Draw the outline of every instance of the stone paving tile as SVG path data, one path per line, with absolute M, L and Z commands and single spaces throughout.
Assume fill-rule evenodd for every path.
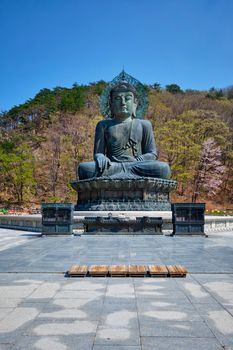
M 0 334 L 0 345 L 5 345 L 12 346 L 16 343 L 18 338 L 20 337 L 22 332 L 22 328 L 18 330 L 13 332 L 5 333 Z
M 151 311 L 168 311 L 166 310 L 173 311 L 182 311 L 190 313 L 194 313 L 197 312 L 197 311 L 193 304 L 189 303 L 191 302 L 183 303 L 177 302 L 176 300 L 172 300 L 168 299 L 162 299 L 158 300 L 152 299 L 146 300 L 146 302 L 138 302 L 137 305 L 138 312 L 141 313 Z
M 99 326 L 107 328 L 132 328 L 137 329 L 138 327 L 138 319 L 136 309 L 135 311 L 131 311 L 123 309 L 119 310 L 115 310 L 109 311 L 104 310 L 102 314 L 100 319 Z
M 98 321 L 92 321 L 84 319 L 77 319 L 69 318 L 71 319 L 64 318 L 58 319 L 47 319 L 47 321 L 44 319 L 37 319 L 32 322 L 29 326 L 24 328 L 22 333 L 23 335 L 38 336 L 83 336 L 85 335 L 90 336 L 95 335 L 97 328 Z
M 0 308 L 0 320 L 4 319 L 9 313 L 13 311 L 13 308 Z
M 126 304 L 125 305 L 135 304 L 135 295 L 131 294 L 114 294 L 116 295 L 111 295 L 105 296 L 105 303 L 117 304 L 121 303 L 122 305 Z
M 64 274 L 60 273 L 45 273 L 47 274 L 41 273 L 28 273 L 24 272 L 23 274 L 1 273 L 0 274 L 0 285 L 8 283 L 12 284 L 12 282 L 15 284 L 30 283 L 35 284 L 39 284 L 43 283 L 47 281 L 55 280 L 57 282 L 56 283 L 65 281 L 64 280 Z
M 134 282 L 135 290 L 153 290 L 157 288 L 158 289 L 165 289 L 170 291 L 175 290 L 177 290 L 177 286 L 176 279 L 160 278 L 137 278 L 139 279 L 135 279 Z M 189 278 L 189 274 L 186 278 L 188 279 Z
M 138 313 L 139 321 L 143 323 L 144 322 L 146 322 L 150 320 L 161 321 L 174 321 L 172 320 L 181 321 L 198 321 L 202 322 L 202 319 L 199 313 L 192 308 L 186 309 L 188 308 L 182 308 L 178 309 L 169 307 L 166 308 L 161 310 L 161 308 L 159 309 L 151 309 L 147 311 L 141 312 Z
M 56 310 L 63 309 L 71 309 L 75 308 L 76 309 L 80 309 L 85 311 L 88 312 L 96 310 L 101 310 L 103 306 L 103 300 L 82 299 L 72 298 L 60 298 L 62 299 L 57 298 L 55 299 L 51 299 L 51 300 L 47 305 L 47 309 L 58 309 Z
M 24 236 L 25 232 L 23 231 L 9 230 L 5 229 L 1 229 L 0 232 L 0 251 L 3 251 L 12 247 L 17 246 L 18 246 L 27 242 L 30 238 L 26 236 Z M 35 234 L 34 236 L 36 237 L 37 235 Z M 20 237 L 19 235 L 20 233 Z
M 219 341 L 220 341 L 223 346 L 229 346 L 233 347 L 233 318 L 231 314 L 230 314 L 225 310 L 210 310 L 207 315 L 203 315 L 206 322 Z
M 17 307 L 2 320 L 0 322 L 0 335 L 6 333 L 17 331 L 21 326 L 25 326 L 27 323 L 32 321 L 39 313 L 38 309 L 37 308 L 23 307 Z
M 213 281 L 211 282 L 203 283 L 203 287 L 219 302 L 223 304 L 228 304 L 232 303 L 233 299 L 232 297 L 233 295 L 233 283 L 229 281 L 225 282 L 223 281 L 215 282 L 217 281 Z
M 148 320 L 146 321 L 139 318 L 140 332 L 141 336 L 147 336 L 170 337 L 186 337 L 199 338 L 199 337 L 206 338 L 210 338 L 215 336 L 213 334 L 204 322 L 194 321 L 196 322 L 185 321 L 181 321 L 173 320 L 175 321 L 165 320 L 156 321 Z
M 108 287 L 109 286 L 117 284 L 121 284 L 133 286 L 135 283 L 135 279 L 134 279 L 131 277 L 125 278 L 119 277 L 115 277 L 113 278 L 109 278 L 107 279 L 108 283 Z
M 16 274 L 12 275 L 12 273 L 8 274 L 9 273 L 1 273 L 0 276 L 0 287 L 3 285 L 12 285 L 12 283 L 16 284 L 17 285 L 25 285 L 32 284 L 34 285 L 43 283 L 46 278 L 46 276 L 43 277 L 42 275 L 37 276 L 35 277 L 34 273 L 33 276 L 30 274 L 23 274 L 23 276 L 20 274 Z M 39 276 L 42 278 L 43 279 L 39 279 Z
M 9 300 L 6 296 L 6 298 L 2 297 L 1 299 L 0 297 L 0 308 L 14 308 L 20 304 L 24 299 L 14 298 L 10 298 Z
M 107 297 L 108 295 L 121 294 L 134 294 L 134 285 L 129 283 L 123 283 L 117 282 L 119 283 L 112 283 L 108 285 L 106 293 Z
M 57 310 L 55 311 L 51 309 L 47 310 L 42 311 L 37 318 L 39 320 L 43 320 L 51 322 L 52 321 L 54 322 L 61 319 L 63 320 L 68 319 L 81 319 L 79 320 L 87 319 L 87 315 L 84 311 L 76 309 L 69 309 Z
M 227 306 L 226 304 L 222 306 L 226 309 L 227 312 L 231 314 L 232 317 L 233 315 L 233 306 L 231 305 L 232 306 Z
M 58 310 L 57 309 L 50 308 L 46 308 L 46 310 L 41 310 L 46 312 L 42 313 L 41 312 L 37 319 L 43 319 L 51 321 L 51 322 L 54 321 L 62 319 L 71 319 L 69 318 L 76 319 L 94 321 L 99 321 L 100 318 L 102 313 L 102 308 L 97 307 L 97 308 L 90 307 L 89 309 L 79 308 L 66 308 Z
M 45 299 L 52 298 L 60 288 L 60 284 L 59 283 L 51 282 L 46 282 L 41 285 L 39 285 L 35 291 L 30 295 L 30 300 L 35 299 Z
M 106 293 L 110 295 L 115 293 L 120 294 L 134 294 L 135 290 L 134 285 L 134 280 L 131 278 L 120 278 L 122 279 L 116 278 L 108 278 L 108 283 L 106 291 Z
M 219 342 L 215 339 L 203 338 L 196 338 L 194 341 L 192 338 L 178 337 L 180 338 L 175 337 L 167 338 L 169 337 L 163 338 L 165 337 L 155 337 L 151 336 L 153 337 L 143 337 L 141 338 L 142 344 L 142 350 L 219 350 L 223 349 Z
M 12 349 L 12 345 L 8 344 L 0 344 L 0 350 L 11 350 Z
M 208 315 L 208 313 L 211 311 L 216 311 L 223 310 L 227 309 L 217 302 L 212 303 L 212 302 L 210 303 L 201 304 L 203 303 L 197 303 L 193 304 L 194 308 L 196 309 L 199 314 L 203 316 Z
M 63 283 L 61 290 L 66 291 L 90 291 L 88 290 L 104 292 L 107 287 L 107 279 L 104 280 L 106 281 L 99 281 L 95 279 L 95 280 L 88 278 L 90 279 L 78 279 L 66 280 L 65 283 Z
M 104 292 L 96 291 L 88 290 L 90 291 L 77 290 L 73 291 L 69 290 L 70 291 L 61 291 L 57 292 L 54 296 L 55 299 L 64 299 L 68 298 L 69 299 L 71 298 L 76 299 L 74 298 L 80 299 L 99 300 L 105 296 Z
M 139 331 L 135 329 L 131 328 L 117 328 L 98 327 L 94 344 L 97 345 L 125 345 L 123 346 L 130 345 L 140 345 Z
M 152 298 L 157 299 L 164 298 L 168 298 L 180 300 L 187 299 L 187 297 L 184 292 L 180 291 L 172 291 L 164 289 L 156 289 L 158 290 L 153 290 L 147 291 L 149 290 L 144 290 L 136 291 L 136 293 L 135 293 L 138 300 L 146 298 L 146 299 L 151 297 Z
M 17 350 L 37 350 L 41 349 L 48 350 L 46 349 L 53 350 L 91 350 L 93 346 L 94 340 L 94 336 L 84 335 L 86 336 L 77 336 L 73 335 L 71 336 L 42 336 L 44 337 L 36 336 L 23 336 L 18 339 L 16 344 L 14 345 L 12 349 Z
M 45 309 L 47 309 L 48 301 L 48 300 L 41 302 L 41 298 L 39 302 L 38 301 L 34 302 L 34 299 L 31 303 L 30 299 L 24 298 L 18 305 L 18 307 L 23 308 L 28 308 L 37 309 L 37 310 L 39 313 L 43 311 Z
M 103 305 L 103 313 L 104 311 L 108 312 L 112 312 L 124 309 L 125 310 L 131 311 L 135 311 L 137 308 L 136 300 L 132 298 L 133 299 L 128 299 L 112 298 L 114 299 L 108 298 L 110 299 L 105 299 Z
M 14 298 L 12 299 L 19 298 L 24 298 L 29 296 L 38 286 L 37 284 L 30 284 L 26 286 L 14 285 L 10 285 L 4 286 L 6 285 L 2 285 L 0 289 L 0 297 L 1 299 L 5 297 L 10 298 Z
M 93 350 L 141 350 L 141 346 L 122 346 L 118 345 L 114 346 L 113 344 L 113 346 L 109 345 L 94 345 Z
M 185 295 L 180 298 L 173 297 L 172 295 L 170 296 L 161 296 L 155 295 L 157 296 L 150 295 L 146 297 L 145 296 L 141 297 L 137 297 L 137 303 L 139 308 L 147 303 L 149 304 L 155 302 L 159 302 L 166 303 L 174 305 L 178 304 L 185 305 L 190 305 L 190 301 Z

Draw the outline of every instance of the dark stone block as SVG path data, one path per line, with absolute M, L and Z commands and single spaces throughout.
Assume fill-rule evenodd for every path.
M 157 234 L 162 234 L 162 227 L 163 221 L 161 217 L 152 218 L 148 217 L 137 217 L 136 220 L 131 220 L 133 219 L 123 217 L 123 218 L 111 216 L 104 217 L 84 217 L 84 227 L 86 232 L 143 232 Z
M 42 206 L 41 210 L 42 214 L 42 233 L 47 235 L 52 234 L 72 234 L 73 230 L 73 205 L 69 203 L 43 203 Z
M 172 206 L 172 214 L 173 230 L 173 234 L 199 234 L 204 235 L 204 230 L 205 218 L 204 220 L 205 204 L 203 203 L 173 203 Z

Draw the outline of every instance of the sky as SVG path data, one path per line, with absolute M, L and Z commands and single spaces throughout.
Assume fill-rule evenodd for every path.
M 126 72 L 146 84 L 159 83 L 163 86 L 173 83 L 177 84 L 183 89 L 193 89 L 206 90 L 212 87 L 223 88 L 233 84 L 233 0 L 228 0 L 0 0 L 0 111 L 5 111 L 32 98 L 43 88 L 53 88 L 57 86 L 70 87 L 75 83 L 86 84 L 100 80 L 111 81 L 124 68 Z

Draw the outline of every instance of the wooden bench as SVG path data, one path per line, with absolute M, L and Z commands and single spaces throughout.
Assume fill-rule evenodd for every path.
M 87 265 L 74 265 L 67 271 L 66 275 L 70 277 L 170 277 L 174 278 L 181 277 L 186 277 L 188 272 L 186 268 L 180 265 L 151 265 L 147 266 L 143 265 L 92 265 L 88 267 Z

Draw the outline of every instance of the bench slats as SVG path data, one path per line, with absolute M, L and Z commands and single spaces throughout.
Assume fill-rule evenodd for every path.
M 86 265 L 74 265 L 70 268 L 69 273 L 69 275 L 72 276 L 83 277 L 87 275 L 88 270 L 88 266 Z
M 129 276 L 137 277 L 141 277 L 146 275 L 147 271 L 147 268 L 143 265 L 129 265 Z
M 112 265 L 111 267 L 110 265 L 109 272 L 112 277 L 126 277 L 129 271 L 129 269 L 128 265 Z
M 168 270 L 166 266 L 167 265 L 149 265 L 149 272 L 151 276 L 164 277 L 166 277 L 168 274 Z
M 94 276 L 106 276 L 108 274 L 109 266 L 107 265 L 91 265 L 88 270 L 89 274 L 89 275 Z

